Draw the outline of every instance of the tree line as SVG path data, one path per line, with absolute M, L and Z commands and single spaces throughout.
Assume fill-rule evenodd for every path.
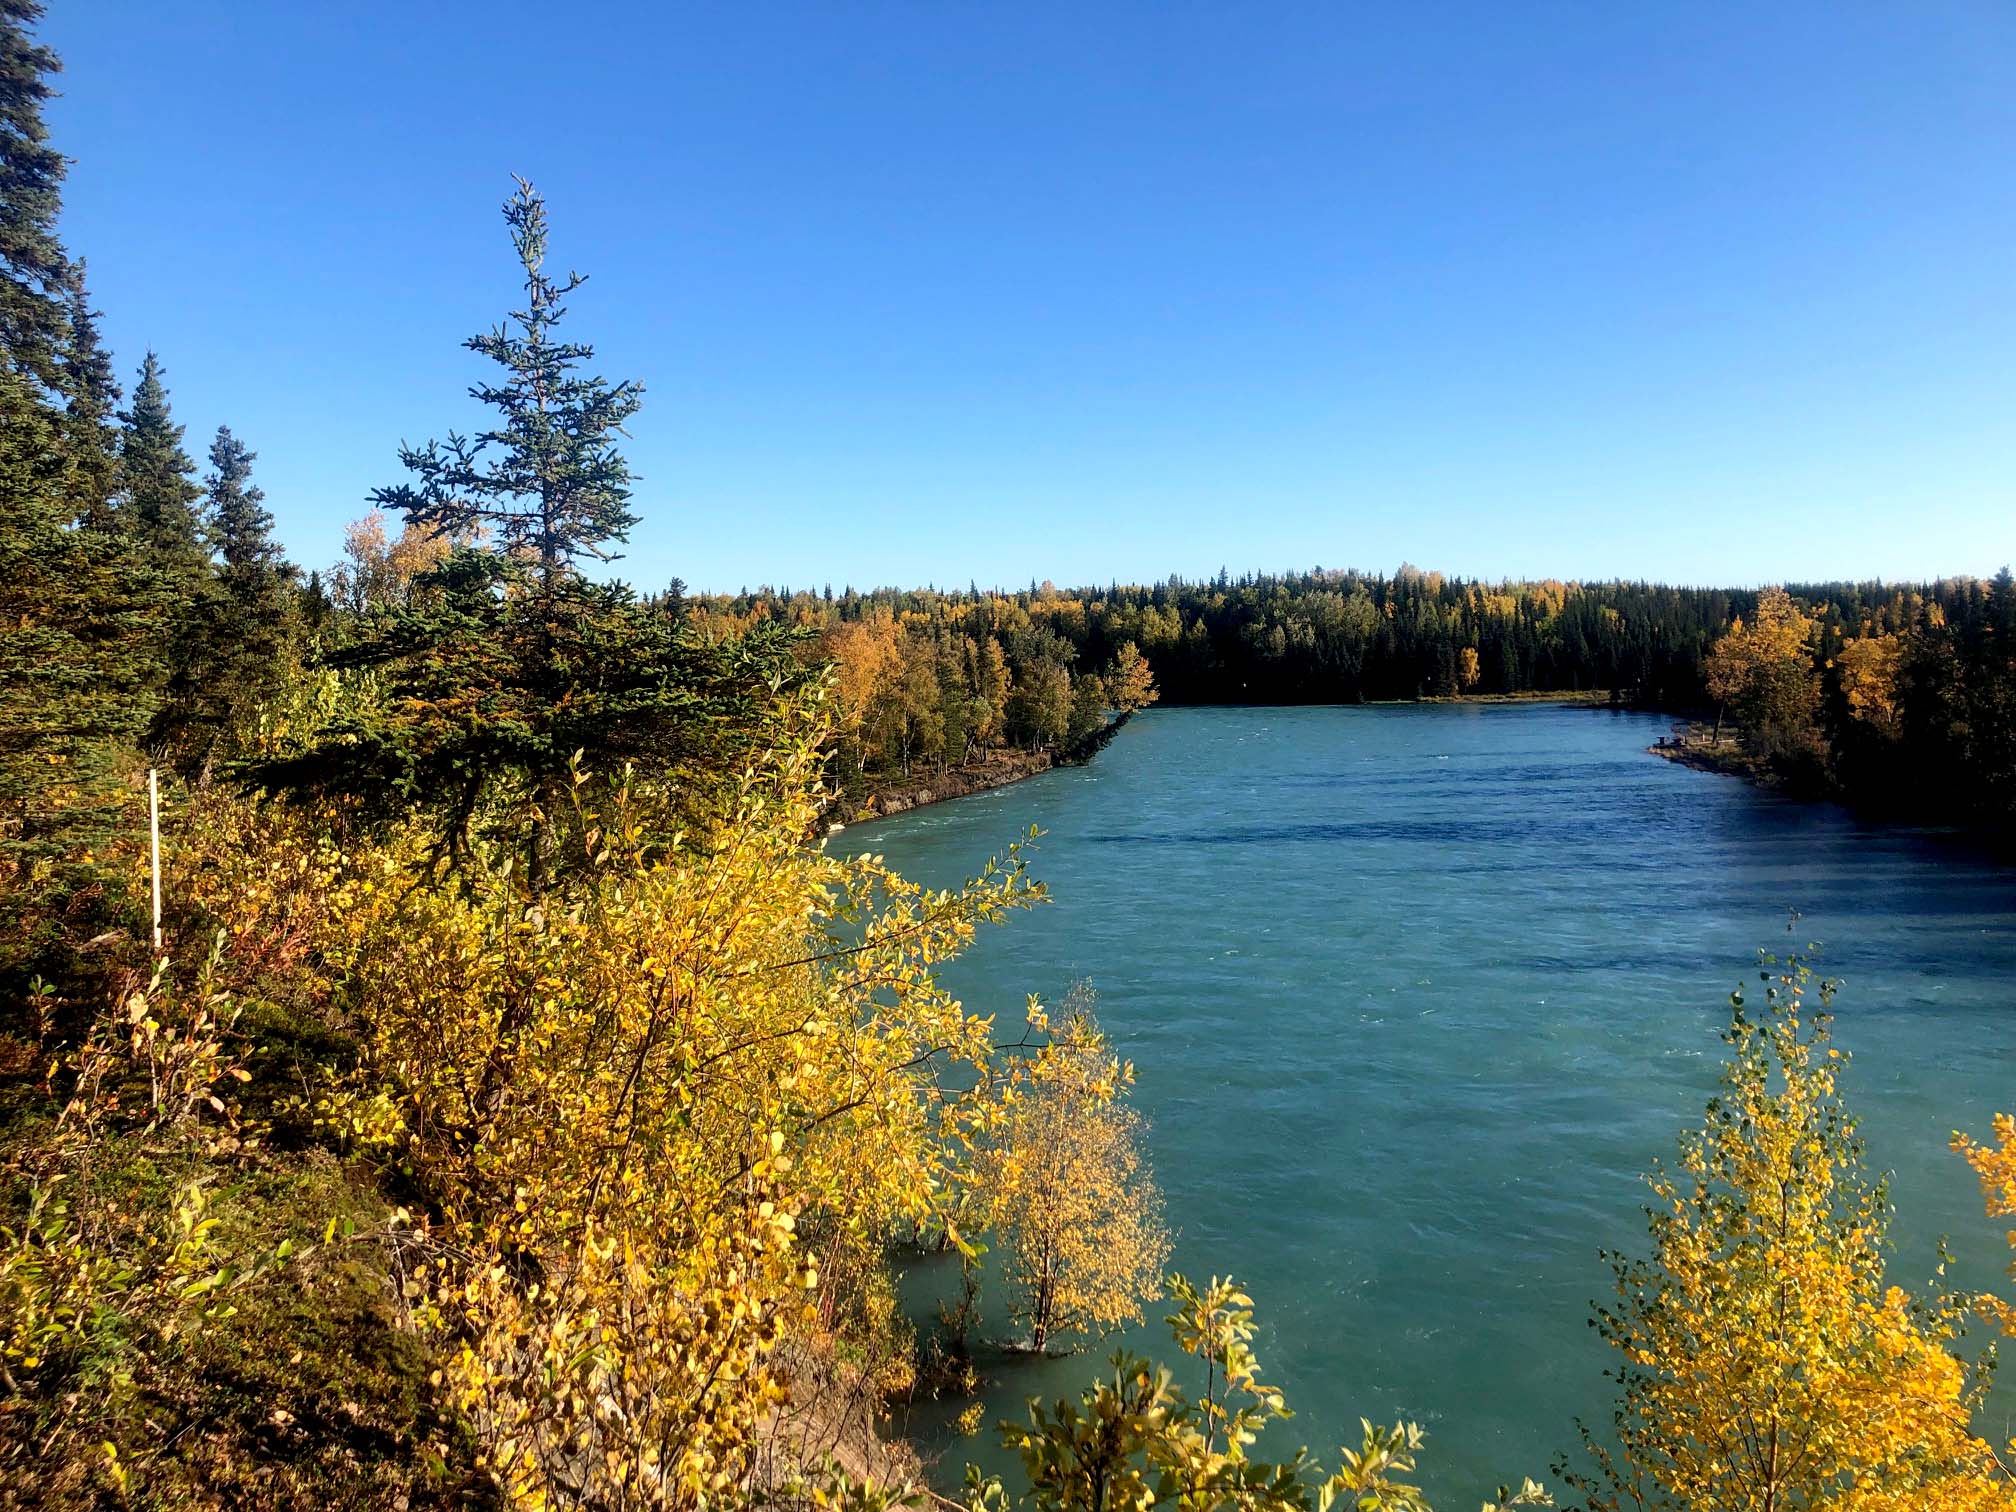
M 865 771 L 907 770 L 916 759 L 956 763 L 984 744 L 1053 745 L 1097 722 L 1102 706 L 1137 707 L 1151 696 L 1175 704 L 1347 703 L 1486 695 L 1602 694 L 1615 704 L 1711 719 L 1759 766 L 1810 791 L 1838 796 L 1901 817 L 1958 822 L 2007 833 L 2016 823 L 2016 586 L 2006 566 L 1991 579 L 1956 578 L 1920 585 L 1821 583 L 1751 590 L 1682 588 L 1638 583 L 1476 582 L 1404 566 L 1390 576 L 1342 570 L 1060 590 L 1047 583 L 1016 591 L 758 591 L 693 599 L 694 611 L 727 630 L 782 623 L 817 633 L 819 651 L 842 669 L 848 748 Z M 943 700 L 1004 714 L 919 719 Z M 1111 695 L 1082 686 L 1092 676 L 1120 689 Z
M 980 931 L 1046 900 L 1018 847 L 947 892 L 811 842 L 839 767 L 952 759 L 1000 740 L 1052 741 L 1153 695 L 1156 649 L 1210 635 L 1152 596 L 973 595 L 954 601 L 701 600 L 636 592 L 595 572 L 635 523 L 619 438 L 642 390 L 602 378 L 562 325 L 581 278 L 551 274 L 545 202 L 522 181 L 503 209 L 524 298 L 504 323 L 469 340 L 486 428 L 409 448 L 328 577 L 286 564 L 243 443 L 222 430 L 197 468 L 151 356 L 125 402 L 57 222 L 64 165 L 41 121 L 57 60 L 34 41 L 32 0 L 0 0 L 0 739 L 0 1504 L 76 1507 L 508 1506 L 881 1511 L 930 1503 L 916 1465 L 869 1431 L 931 1358 L 897 1304 L 897 1265 L 921 1245 L 983 1255 L 1026 1349 L 1078 1348 L 1170 1296 L 1171 1345 L 1190 1377 L 1124 1352 L 1080 1394 L 1000 1427 L 1026 1469 L 1026 1494 L 973 1474 L 959 1504 L 972 1511 L 1121 1512 L 1161 1502 L 1200 1512 L 1423 1512 L 1416 1425 L 1371 1426 L 1323 1459 L 1278 1448 L 1288 1401 L 1255 1358 L 1254 1302 L 1233 1281 L 1162 1274 L 1171 1248 L 1125 1062 L 1080 994 L 998 1012 L 951 997 L 937 972 Z M 1829 992 L 1799 960 L 1761 962 L 1758 1002 L 1732 1001 L 1725 1082 L 1671 1176 L 1654 1177 L 1647 1253 L 1617 1263 L 1617 1301 L 1594 1320 L 1619 1352 L 1618 1417 L 1559 1468 L 1586 1508 L 2011 1508 L 2016 1493 L 1976 1420 L 1983 1383 L 1955 1342 L 1970 1314 L 2009 1324 L 2007 1306 L 1889 1282 L 1884 1187 L 1866 1176 L 1823 1014 Z M 1776 739 L 1800 610 L 1768 599 L 1708 641 L 1709 674 L 1755 739 Z M 2010 1211 L 2016 1125 L 2000 1120 L 1991 1146 L 1957 1140 L 1995 1214 Z M 1857 708 L 1872 707 L 1889 652 L 1842 648 Z M 1550 1505 L 1524 1477 L 1493 1494 L 1490 1509 Z M 160 778 L 162 866 L 150 845 L 149 770 Z

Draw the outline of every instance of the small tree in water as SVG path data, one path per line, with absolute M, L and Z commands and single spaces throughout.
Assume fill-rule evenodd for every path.
M 1701 1128 L 1682 1137 L 1680 1167 L 1652 1174 L 1651 1258 L 1614 1257 L 1617 1301 L 1596 1311 L 1595 1326 L 1621 1356 L 1615 1451 L 1583 1431 L 1594 1473 L 1566 1475 L 1594 1512 L 1653 1508 L 1684 1512 L 1897 1509 L 1938 1512 L 2011 1507 L 2012 1489 L 1968 1424 L 1983 1385 L 1951 1351 L 1961 1311 L 1950 1299 L 1920 1305 L 1883 1279 L 1889 1206 L 1883 1183 L 1867 1176 L 1856 1128 L 1836 1084 L 1846 1058 L 1828 1042 L 1830 983 L 1817 982 L 1805 961 L 1764 958 L 1762 1013 L 1732 993 L 1731 1058 Z
M 1064 1333 L 1096 1334 L 1141 1318 L 1141 1303 L 1156 1296 L 1169 1245 L 1158 1191 L 1140 1149 L 1143 1118 L 1122 1101 L 1134 1069 L 1114 1056 L 1091 1013 L 1092 990 L 1080 983 L 1067 1000 L 1065 1018 L 1019 1082 L 1008 1089 L 1001 1124 L 979 1162 L 979 1181 L 988 1205 L 988 1224 L 1004 1241 L 1013 1315 L 1028 1328 L 1030 1348 L 1043 1353 Z
M 1139 1512 L 1155 1506 L 1198 1512 L 1433 1512 L 1414 1476 L 1424 1433 L 1412 1422 L 1383 1427 L 1362 1419 L 1360 1448 L 1339 1448 L 1337 1470 L 1328 1473 L 1303 1450 L 1279 1462 L 1257 1458 L 1251 1451 L 1267 1425 L 1290 1416 L 1282 1391 L 1261 1381 L 1251 1342 L 1255 1333 L 1251 1298 L 1229 1277 L 1198 1287 L 1179 1274 L 1167 1278 L 1179 1308 L 1167 1319 L 1179 1348 L 1204 1364 L 1203 1390 L 1193 1396 L 1176 1383 L 1169 1370 L 1125 1351 L 1112 1355 L 1110 1372 L 1081 1393 L 1077 1401 L 1059 1400 L 1050 1408 L 1031 1398 L 1028 1424 L 1002 1423 L 1002 1439 L 1021 1459 L 1034 1512 Z M 1001 1481 L 968 1468 L 968 1512 L 1009 1512 L 1011 1501 Z M 1517 1488 L 1501 1486 L 1482 1512 L 1553 1507 L 1543 1486 L 1524 1478 Z

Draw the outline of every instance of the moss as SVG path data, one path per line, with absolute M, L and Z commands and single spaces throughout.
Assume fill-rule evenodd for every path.
M 128 1141 L 106 1147 L 91 1184 L 112 1212 L 163 1212 L 192 1174 L 212 1180 L 217 1249 L 227 1257 L 269 1253 L 284 1238 L 303 1251 L 286 1265 L 223 1293 L 217 1317 L 183 1309 L 181 1326 L 159 1327 L 109 1313 L 41 1372 L 38 1391 L 0 1407 L 0 1506 L 88 1507 L 122 1505 L 102 1443 L 113 1443 L 131 1481 L 132 1504 L 185 1507 L 356 1508 L 478 1506 L 491 1503 L 466 1434 L 439 1411 L 429 1379 L 435 1362 L 424 1339 L 399 1326 L 385 1248 L 364 1236 L 319 1243 L 333 1218 L 361 1236 L 383 1231 L 387 1207 L 366 1170 L 322 1150 L 266 1154 L 250 1163 L 201 1167 Z

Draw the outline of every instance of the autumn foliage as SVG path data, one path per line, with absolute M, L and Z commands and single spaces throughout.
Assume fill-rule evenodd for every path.
M 1101 1333 L 1139 1318 L 1141 1302 L 1156 1296 L 1170 1247 L 1157 1192 L 1143 1162 L 1140 1117 L 1121 1100 L 1133 1079 L 1133 1067 L 1113 1054 L 1090 1012 L 1090 992 L 1081 984 L 1066 1005 L 1055 1035 L 1036 1055 L 1024 1076 L 1005 1090 L 1003 1104 L 978 1158 L 976 1174 L 988 1227 L 1004 1244 L 1014 1317 L 1028 1329 L 1029 1347 L 1043 1353 L 1060 1335 Z
M 1658 1508 L 1681 1512 L 1772 1512 L 1776 1509 L 1983 1509 L 2016 1506 L 2010 1483 L 1969 1422 L 1985 1385 L 1953 1351 L 1964 1313 L 1961 1298 L 1914 1299 L 1885 1277 L 1889 1207 L 1883 1185 L 1864 1172 L 1862 1149 L 1838 1085 L 1846 1057 L 1830 1043 L 1827 1010 L 1833 991 L 1804 961 L 1766 959 L 1759 1002 L 1733 995 L 1728 1068 L 1700 1128 L 1683 1136 L 1678 1166 L 1651 1175 L 1650 1255 L 1615 1258 L 1616 1300 L 1596 1312 L 1597 1327 L 1617 1352 L 1620 1393 L 1613 1440 L 1584 1434 L 1595 1469 L 1570 1475 L 1591 1509 Z

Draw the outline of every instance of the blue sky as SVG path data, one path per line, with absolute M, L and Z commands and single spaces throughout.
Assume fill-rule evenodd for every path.
M 1985 3 L 1563 4 L 972 4 L 198 4 L 55 0 L 43 32 L 68 65 L 52 127 L 73 168 L 64 231 L 89 265 L 122 371 L 155 346 L 193 443 L 225 420 L 260 453 L 259 474 L 295 558 L 326 564 L 373 486 L 398 480 L 395 446 L 478 421 L 463 392 L 487 366 L 458 343 L 505 312 L 515 291 L 499 207 L 515 171 L 537 181 L 555 217 L 555 260 L 590 273 L 570 324 L 608 373 L 647 384 L 630 447 L 643 519 L 621 572 L 640 584 L 1082 583 L 1300 566 L 1433 567 L 1453 573 L 1730 582 L 1991 572 L 2016 552 L 2016 8 Z

